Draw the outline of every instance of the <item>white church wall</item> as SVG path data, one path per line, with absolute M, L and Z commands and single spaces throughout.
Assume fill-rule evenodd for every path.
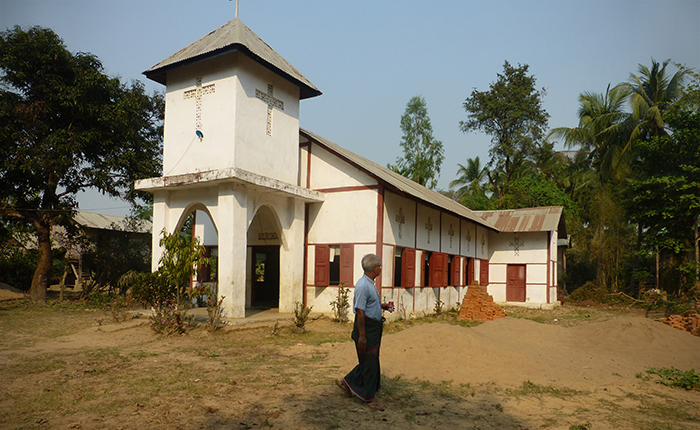
M 515 233 L 511 232 L 507 233 L 492 233 L 490 236 L 490 247 L 492 251 L 492 255 L 490 259 L 490 264 L 515 264 L 544 263 L 547 259 L 547 232 Z
M 375 186 L 379 183 L 375 179 L 364 172 L 346 162 L 318 145 L 312 145 L 311 150 L 311 167 L 310 188 L 316 190 L 321 189 L 349 187 L 366 186 Z
M 489 230 L 481 226 L 477 226 L 476 231 L 475 245 L 476 247 L 476 258 L 483 259 L 489 259 L 490 257 Z
M 377 190 L 359 190 L 351 192 L 340 192 L 326 193 L 324 204 L 309 204 L 309 226 L 308 239 L 310 243 L 342 243 L 375 242 L 377 233 Z
M 442 211 L 441 215 L 440 230 L 440 248 L 441 252 L 454 255 L 458 255 L 460 251 L 459 247 L 460 243 L 460 222 L 458 218 Z
M 242 54 L 231 53 L 178 69 L 169 72 L 166 93 L 166 110 L 163 171 L 165 176 L 234 167 L 240 168 L 289 183 L 297 183 L 299 90 L 297 86 L 275 74 Z M 268 83 L 273 85 L 273 97 L 283 103 L 283 109 L 273 108 L 271 116 L 272 120 L 271 137 L 267 133 L 268 117 L 267 104 L 256 96 L 256 90 L 268 94 Z M 197 89 L 197 78 L 202 78 L 199 96 L 186 92 Z M 204 137 L 200 140 L 195 133 L 199 128 Z M 263 141 L 263 145 L 251 143 Z
M 165 98 L 166 103 L 164 129 L 163 175 L 168 176 L 216 169 L 233 165 L 233 138 L 232 119 L 234 115 L 234 104 L 229 101 L 235 92 L 236 82 L 230 69 L 231 62 L 233 55 L 219 57 L 184 68 L 179 68 L 169 72 Z M 197 93 L 185 93 L 192 90 L 197 91 L 197 78 L 201 78 L 201 85 L 198 90 L 201 102 L 197 108 L 197 98 L 191 96 Z M 204 139 L 200 140 L 195 133 L 198 128 L 204 135 Z M 200 120 L 196 119 L 198 112 Z
M 390 288 L 393 287 L 394 261 L 394 247 L 390 245 L 384 245 L 382 251 L 383 251 L 382 260 L 382 268 L 381 281 L 382 287 L 386 287 Z
M 194 235 L 200 239 L 200 244 L 206 246 L 214 246 L 218 245 L 218 234 L 211 218 L 207 212 L 202 210 L 197 210 L 195 215 L 196 223 L 194 227 Z
M 416 247 L 416 248 L 435 252 L 440 252 L 440 211 L 433 209 L 418 203 L 417 212 Z
M 415 248 L 416 202 L 412 200 L 402 197 L 390 191 L 385 191 L 384 196 L 385 207 L 384 214 L 384 232 L 383 239 L 385 244 L 393 244 L 401 247 L 410 248 Z
M 237 80 L 239 86 L 235 94 L 237 106 L 233 120 L 235 125 L 235 149 L 236 167 L 293 184 L 297 182 L 299 148 L 298 143 L 299 121 L 299 87 L 259 64 L 245 55 L 240 55 Z M 272 97 L 283 104 L 281 108 L 274 106 L 268 117 L 268 104 L 256 96 L 260 93 L 270 97 L 268 85 L 272 85 Z M 270 120 L 270 134 L 268 134 L 268 120 Z
M 460 250 L 462 256 L 472 257 L 476 257 L 476 239 L 477 235 L 476 224 L 474 223 L 462 220 L 460 222 L 460 234 L 461 246 Z

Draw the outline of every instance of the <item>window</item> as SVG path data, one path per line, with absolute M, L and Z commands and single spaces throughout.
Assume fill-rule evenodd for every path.
M 460 268 L 461 258 L 458 256 L 449 256 L 449 263 L 448 280 L 447 285 L 452 286 L 464 285 L 461 282 L 460 272 L 461 266 Z
M 321 244 L 315 245 L 315 261 L 314 282 L 315 286 L 336 286 L 343 282 L 347 288 L 354 284 L 353 279 L 354 247 L 350 244 L 333 245 Z
M 396 247 L 394 254 L 394 276 L 393 287 L 399 287 L 403 285 L 403 268 L 402 259 L 405 248 L 400 247 Z
M 488 285 L 489 283 L 489 260 L 483 259 L 484 260 L 480 260 L 480 279 L 479 284 L 482 285 Z
M 401 262 L 401 285 L 405 288 L 411 288 L 415 286 L 416 268 L 416 250 L 409 248 L 404 248 L 402 253 Z
M 447 254 L 435 252 L 437 253 L 426 253 L 426 271 L 429 276 L 426 282 L 426 286 L 433 287 L 443 287 L 447 285 L 448 263 Z

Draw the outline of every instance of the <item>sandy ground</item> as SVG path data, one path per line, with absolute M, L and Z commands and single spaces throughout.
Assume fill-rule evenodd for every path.
M 46 341 L 21 350 L 0 349 L 0 362 L 21 361 L 53 353 L 60 357 L 71 351 L 120 347 L 123 357 L 133 350 L 159 354 L 155 359 L 95 363 L 94 357 L 68 363 L 67 368 L 28 377 L 12 379 L 0 401 L 0 428 L 118 428 L 122 429 L 257 428 L 301 429 L 364 428 L 386 429 L 407 428 L 466 429 L 567 429 L 588 423 L 592 429 L 700 429 L 700 391 L 687 391 L 658 384 L 655 379 L 641 379 L 636 376 L 652 366 L 700 370 L 700 338 L 667 326 L 638 313 L 614 313 L 567 328 L 553 320 L 546 324 L 510 317 L 468 328 L 441 322 L 418 325 L 383 337 L 381 363 L 386 384 L 377 397 L 387 410 L 378 413 L 345 396 L 331 382 L 356 365 L 352 342 L 312 344 L 299 337 L 299 341 L 265 350 L 271 365 L 244 371 L 230 371 L 232 363 L 247 356 L 241 351 L 217 349 L 217 355 L 186 352 L 198 348 L 206 351 L 211 334 L 203 330 L 177 338 L 157 338 L 141 321 L 86 329 L 77 334 Z M 124 413 L 117 415 L 78 407 L 87 394 L 74 394 L 76 408 L 61 416 L 46 416 L 35 410 L 16 417 L 17 399 L 24 393 L 43 389 L 58 390 L 81 381 L 60 379 L 66 372 L 83 377 L 83 391 L 95 390 L 91 397 L 109 389 L 111 397 L 124 404 Z M 195 399 L 171 399 L 167 394 L 145 399 L 135 394 L 128 379 L 152 372 L 176 372 L 184 363 L 197 369 L 191 377 L 194 381 L 211 380 L 211 387 Z M 322 319 L 308 324 L 308 331 L 342 330 L 349 336 L 350 328 Z M 311 365 L 311 372 L 284 367 L 284 360 L 292 358 Z M 222 334 L 244 339 L 262 335 L 254 329 L 236 330 Z M 457 394 L 442 394 L 438 388 L 446 382 Z M 540 392 L 523 392 L 524 383 L 540 388 Z M 92 370 L 105 368 L 104 376 Z

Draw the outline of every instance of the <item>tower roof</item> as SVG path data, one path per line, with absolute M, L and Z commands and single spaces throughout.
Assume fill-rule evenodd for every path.
M 323 93 L 316 87 L 293 66 L 273 49 L 240 20 L 236 18 L 180 50 L 143 72 L 146 77 L 162 84 L 166 84 L 166 76 L 168 71 L 187 65 L 228 53 L 238 51 L 243 53 L 266 67 L 290 80 L 300 87 L 300 98 L 303 99 L 317 96 Z

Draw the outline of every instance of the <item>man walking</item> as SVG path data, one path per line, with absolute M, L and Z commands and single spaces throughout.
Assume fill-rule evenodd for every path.
M 361 262 L 364 274 L 356 284 L 353 302 L 353 310 L 355 317 L 352 334 L 352 338 L 355 343 L 359 364 L 343 378 L 334 382 L 349 396 L 355 396 L 361 399 L 372 409 L 379 410 L 384 410 L 376 401 L 375 394 L 380 388 L 380 370 L 379 355 L 383 326 L 382 309 L 389 309 L 390 304 L 382 304 L 379 294 L 375 286 L 374 281 L 381 272 L 381 260 L 375 254 L 368 254 L 363 257 Z

